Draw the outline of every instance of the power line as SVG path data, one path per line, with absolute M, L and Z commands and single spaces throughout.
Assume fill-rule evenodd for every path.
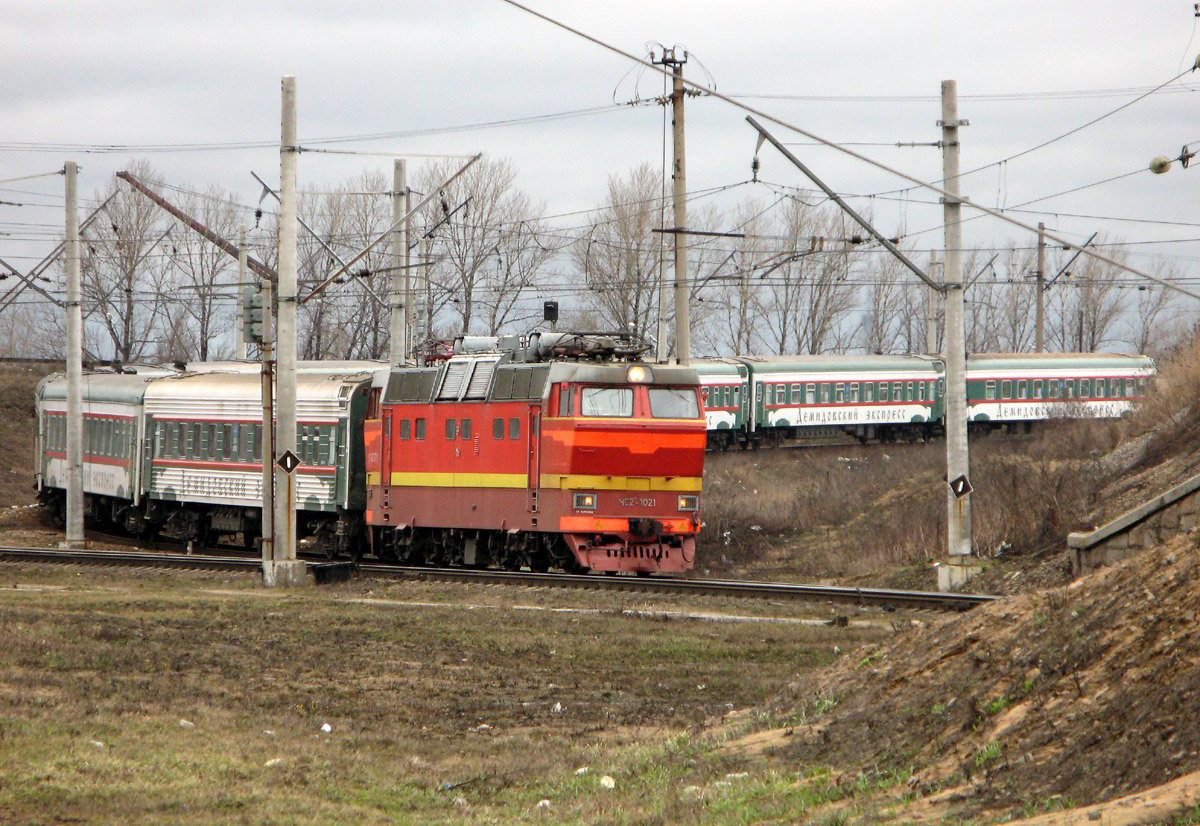
M 418 129 L 315 138 L 301 140 L 301 144 L 313 146 L 432 136 L 502 127 L 534 124 L 619 111 L 647 103 L 646 102 L 618 103 L 528 116 Z M 278 140 L 251 140 L 239 141 L 146 144 L 128 143 L 115 143 L 103 144 L 0 141 L 0 151 L 99 154 L 228 151 L 278 148 Z
M 990 101 L 1050 101 L 1074 99 L 1121 97 L 1157 90 L 1162 87 L 1134 87 L 1047 91 L 1026 91 L 967 94 L 958 95 L 960 100 Z M 884 95 L 856 94 L 831 95 L 827 94 L 787 94 L 740 92 L 730 92 L 729 96 L 736 99 L 759 100 L 790 100 L 810 102 L 838 102 L 857 103 L 878 102 L 883 103 L 940 101 L 940 97 L 935 95 L 913 94 Z M 1182 84 L 1162 90 L 1170 94 L 1200 92 L 1200 84 Z

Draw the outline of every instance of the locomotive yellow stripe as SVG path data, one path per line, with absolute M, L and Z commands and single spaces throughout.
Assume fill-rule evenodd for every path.
M 542 474 L 540 480 L 541 488 L 617 490 L 644 491 L 672 491 L 697 492 L 702 489 L 702 477 L 674 477 L 664 476 L 644 477 L 622 476 Z
M 570 489 L 698 492 L 702 489 L 702 477 L 640 477 L 618 476 L 541 474 L 540 487 L 554 489 Z M 430 472 L 392 472 L 390 484 L 396 486 L 425 487 L 527 488 L 527 474 Z M 372 486 L 380 484 L 380 473 L 371 471 L 367 476 L 367 484 Z
M 527 475 L 523 473 L 512 474 L 500 473 L 408 472 L 392 472 L 391 477 L 391 485 L 398 486 L 427 487 L 465 487 L 488 488 L 523 488 L 527 486 Z

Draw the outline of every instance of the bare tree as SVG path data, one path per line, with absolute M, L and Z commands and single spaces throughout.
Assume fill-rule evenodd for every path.
M 1125 339 L 1137 353 L 1158 354 L 1164 352 L 1180 332 L 1180 314 L 1177 301 L 1179 294 L 1167 288 L 1147 283 L 1128 283 L 1128 287 L 1132 293 L 1132 310 L 1129 314 L 1128 331 Z M 1167 281 L 1177 280 L 1180 275 L 1176 267 L 1168 266 L 1155 274 Z
M 189 230 L 175 229 L 160 244 L 167 261 L 174 269 L 177 300 L 164 309 L 169 355 L 171 359 L 194 358 L 204 361 L 229 351 L 228 346 L 218 342 L 232 330 L 238 335 L 238 320 L 233 318 L 234 302 L 228 300 L 229 288 L 221 289 L 221 285 L 237 279 L 237 262 L 202 236 Z M 187 193 L 179 202 L 179 207 L 222 237 L 237 242 L 240 215 L 230 193 L 213 186 L 203 193 Z
M 166 256 L 160 248 L 169 221 L 157 205 L 114 180 L 105 190 L 94 197 L 96 205 L 115 190 L 117 194 L 105 209 L 105 216 L 91 225 L 86 233 L 81 265 L 86 324 L 101 331 L 102 349 L 124 363 L 137 360 L 154 351 L 158 329 L 168 295 L 169 269 Z M 137 177 L 153 184 L 157 174 L 146 161 L 137 161 L 129 167 Z
M 842 216 L 837 212 L 810 206 L 795 197 L 785 201 L 778 227 L 782 233 L 791 239 L 783 253 L 756 277 L 766 283 L 764 302 L 767 313 L 763 330 L 769 347 L 780 355 L 801 352 L 814 354 L 842 349 L 850 343 L 854 331 L 845 324 L 855 309 L 855 291 L 849 280 L 850 270 L 858 258 L 849 245 Z
M 759 333 L 763 311 L 755 271 L 756 262 L 766 259 L 770 242 L 762 237 L 769 222 L 762 216 L 768 207 L 753 199 L 739 205 L 732 214 L 732 226 L 746 236 L 736 240 L 731 254 L 718 265 L 720 271 L 714 271 L 704 285 L 706 292 L 712 294 L 709 322 L 702 327 L 700 339 L 714 353 L 750 354 L 757 351 Z
M 1115 342 L 1118 322 L 1124 312 L 1127 301 L 1125 292 L 1118 284 L 1122 271 L 1120 267 L 1082 255 L 1048 292 L 1047 327 L 1047 338 L 1055 348 L 1064 351 L 1096 351 Z M 1127 255 L 1119 249 L 1111 249 L 1109 254 L 1120 261 Z
M 516 173 L 513 163 L 507 159 L 479 161 L 440 194 L 425 212 L 424 223 L 429 228 L 444 218 L 436 232 L 438 256 L 427 277 L 450 295 L 448 302 L 457 316 L 458 333 L 496 332 L 517 318 L 519 299 L 536 290 L 541 271 L 551 253 L 541 241 L 543 206 L 515 187 Z M 438 186 L 458 168 L 459 161 L 447 161 L 428 165 L 418 174 L 416 188 L 428 191 Z
M 916 279 L 895 256 L 885 255 L 869 270 L 871 278 L 866 291 L 862 319 L 860 323 L 862 347 L 869 353 L 912 352 L 908 349 L 915 338 L 911 326 L 913 322 L 921 322 L 920 330 L 923 337 L 924 307 L 911 307 L 909 293 L 913 291 L 909 282 Z
M 600 209 L 594 213 L 585 236 L 572 247 L 572 257 L 590 291 L 584 303 L 606 326 L 650 336 L 654 333 L 658 282 L 661 266 L 658 240 L 652 230 L 661 220 L 661 175 L 649 163 L 633 167 L 625 177 L 609 176 L 607 197 Z

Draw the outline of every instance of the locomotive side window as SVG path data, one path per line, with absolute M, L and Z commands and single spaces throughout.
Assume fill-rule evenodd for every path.
M 504 437 L 504 422 L 503 418 L 494 418 L 493 423 L 493 440 L 502 440 Z
M 696 418 L 699 414 L 695 391 L 691 389 L 650 387 L 648 392 L 652 417 L 661 418 Z
M 509 438 L 512 440 L 517 440 L 520 436 L 520 418 L 509 418 Z
M 416 440 L 425 440 L 426 436 L 426 420 L 423 418 L 417 418 L 415 421 L 415 436 Z
M 531 371 L 527 369 L 521 369 L 513 371 L 512 394 L 512 398 L 530 398 L 530 385 Z
M 453 419 L 447 419 L 445 426 L 445 438 L 448 440 L 453 440 L 456 438 L 457 430 L 457 420 Z
M 564 384 L 560 386 L 558 406 L 558 415 L 565 417 L 573 416 L 572 405 L 572 395 L 570 386 Z
M 584 387 L 581 392 L 581 415 L 591 417 L 628 417 L 632 415 L 633 407 L 633 388 Z
M 463 440 L 470 440 L 472 432 L 472 420 L 468 418 L 461 421 L 460 430 L 460 438 Z
M 403 419 L 400 423 L 400 440 L 410 440 L 411 436 L 411 420 Z

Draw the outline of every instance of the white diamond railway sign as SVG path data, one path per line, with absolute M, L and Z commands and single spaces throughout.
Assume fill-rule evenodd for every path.
M 292 451 L 288 450 L 283 453 L 276 461 L 276 465 L 289 474 L 292 474 L 301 463 L 300 460 Z

